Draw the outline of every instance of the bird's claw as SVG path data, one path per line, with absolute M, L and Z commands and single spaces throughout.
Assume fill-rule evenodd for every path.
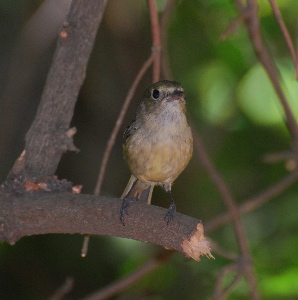
M 167 224 L 168 225 L 170 221 L 174 218 L 174 215 L 176 211 L 176 205 L 173 203 L 172 202 L 164 218 L 166 220 Z
M 129 215 L 127 210 L 130 205 L 130 203 L 134 201 L 136 199 L 134 198 L 129 198 L 125 197 L 123 200 L 120 210 L 120 220 L 125 227 L 125 225 L 124 221 L 125 215 Z

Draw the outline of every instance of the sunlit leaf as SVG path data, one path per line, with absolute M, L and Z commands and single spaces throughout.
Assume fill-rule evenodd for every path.
M 235 80 L 234 75 L 231 69 L 224 63 L 220 61 L 214 61 L 201 68 L 197 79 L 198 83 L 198 87 L 200 98 L 202 113 L 204 118 L 211 123 L 216 124 L 220 124 L 224 122 L 230 118 L 235 110 L 235 104 L 233 100 L 232 90 L 234 85 Z
M 238 102 L 240 107 L 249 118 L 256 123 L 264 125 L 272 125 L 283 124 L 285 118 L 283 108 L 280 103 L 279 99 L 267 74 L 261 65 L 257 64 L 248 71 L 241 81 L 238 87 Z M 285 63 L 279 65 L 279 69 L 283 83 L 282 86 L 287 100 L 295 114 L 298 115 L 298 105 L 297 101 L 298 93 L 298 84 L 295 80 L 293 70 Z

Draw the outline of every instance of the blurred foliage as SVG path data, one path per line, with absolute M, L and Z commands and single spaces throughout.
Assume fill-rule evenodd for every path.
M 283 164 L 265 164 L 262 159 L 264 155 L 285 150 L 291 146 L 291 139 L 284 122 L 284 115 L 270 82 L 255 56 L 244 26 L 240 25 L 236 33 L 221 42 L 219 37 L 237 13 L 232 1 L 212 0 L 179 0 L 172 12 L 168 29 L 168 57 L 173 79 L 181 82 L 186 87 L 189 115 L 194 129 L 200 133 L 211 158 L 239 203 L 259 193 L 285 176 L 288 172 Z M 105 146 L 132 80 L 149 54 L 151 46 L 150 24 L 146 2 L 138 0 L 110 0 L 89 64 L 87 76 L 79 97 L 73 121 L 78 130 L 74 140 L 81 153 L 68 153 L 64 155 L 57 172 L 59 176 L 84 186 L 83 193 L 92 193 Z M 161 249 L 156 246 L 114 237 L 92 237 L 87 258 L 79 257 L 83 237 L 66 235 L 49 235 L 24 238 L 13 246 L 2 243 L 0 247 L 0 299 L 46 299 L 69 277 L 74 277 L 75 287 L 66 299 L 78 299 L 91 292 L 101 288 L 135 270 Z M 34 117 L 55 47 L 56 33 L 68 10 L 59 1 L 1 0 L 0 5 L 0 123 L 1 128 L 0 161 L 0 176 L 2 182 L 24 147 L 25 135 Z M 298 244 L 297 235 L 298 187 L 295 185 L 262 207 L 242 217 L 251 249 L 262 299 L 297 299 L 298 264 L 296 257 Z M 219 271 L 231 261 L 214 253 L 215 260 L 202 259 L 200 263 L 190 261 L 179 254 L 115 299 L 210 299 Z M 201 166 L 195 153 L 192 162 L 177 180 L 172 190 L 179 212 L 201 219 L 205 223 L 226 209 L 219 193 Z M 282 84 L 294 113 L 297 117 L 297 84 L 288 50 L 267 0 L 259 0 L 261 23 L 265 40 L 279 68 Z M 129 177 L 129 172 L 122 158 L 122 138 L 120 133 L 111 156 L 101 194 L 117 197 L 121 194 Z M 289 31 L 295 41 L 297 37 L 298 0 L 277 0 Z M 229 224 L 209 234 L 211 238 L 227 251 L 238 252 L 232 225 Z M 142 81 L 123 125 L 123 130 L 131 121 L 143 90 L 152 82 L 150 72 Z M 249 299 L 246 281 L 242 281 L 228 299 Z M 53 1 L 57 9 L 46 12 L 36 25 L 33 21 L 43 4 Z M 153 204 L 164 206 L 168 205 L 163 189 L 156 188 L 153 197 Z M 157 1 L 161 15 L 165 1 Z M 54 22 L 59 15 L 62 20 Z

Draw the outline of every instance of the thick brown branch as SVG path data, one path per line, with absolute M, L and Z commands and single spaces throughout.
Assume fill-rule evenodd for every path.
M 28 179 L 35 178 L 40 178 L 54 174 L 64 151 L 75 149 L 72 142 L 72 136 L 68 136 L 69 125 L 72 118 L 75 105 L 80 89 L 85 77 L 87 64 L 90 54 L 92 50 L 95 38 L 107 1 L 103 0 L 90 1 L 86 0 L 73 0 L 67 19 L 64 23 L 59 35 L 52 65 L 48 75 L 46 83 L 35 119 L 26 137 L 25 175 Z
M 27 236 L 42 234 L 57 233 L 103 235 L 108 235 L 134 239 L 148 242 L 160 245 L 168 249 L 173 249 L 177 251 L 182 252 L 187 256 L 199 260 L 199 256 L 205 254 L 210 255 L 208 243 L 204 238 L 203 227 L 200 221 L 184 215 L 177 213 L 173 221 L 168 225 L 164 218 L 166 210 L 162 208 L 137 202 L 132 204 L 129 210 L 129 216 L 126 216 L 124 227 L 119 219 L 120 206 L 122 202 L 118 199 L 114 199 L 106 197 L 98 197 L 89 195 L 65 193 L 52 193 L 40 192 L 38 193 L 28 193 L 21 197 L 6 196 L 0 193 L 0 240 L 13 244 L 21 238 Z

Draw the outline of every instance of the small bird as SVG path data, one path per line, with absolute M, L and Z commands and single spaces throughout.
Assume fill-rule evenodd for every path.
M 132 174 L 127 186 L 121 197 L 123 200 L 120 212 L 120 219 L 124 226 L 125 214 L 129 214 L 127 210 L 131 202 L 135 200 L 145 201 L 150 204 L 154 185 L 162 185 L 169 196 L 171 204 L 165 217 L 167 223 L 172 220 L 176 211 L 176 207 L 171 192 L 171 187 L 173 182 L 186 167 L 192 155 L 193 149 L 193 139 L 191 129 L 187 121 L 186 114 L 186 105 L 184 89 L 179 82 L 163 80 L 152 84 L 144 93 L 143 99 L 137 109 L 135 120 L 132 123 L 124 132 L 124 137 L 126 141 L 123 147 L 124 157 L 129 167 Z

